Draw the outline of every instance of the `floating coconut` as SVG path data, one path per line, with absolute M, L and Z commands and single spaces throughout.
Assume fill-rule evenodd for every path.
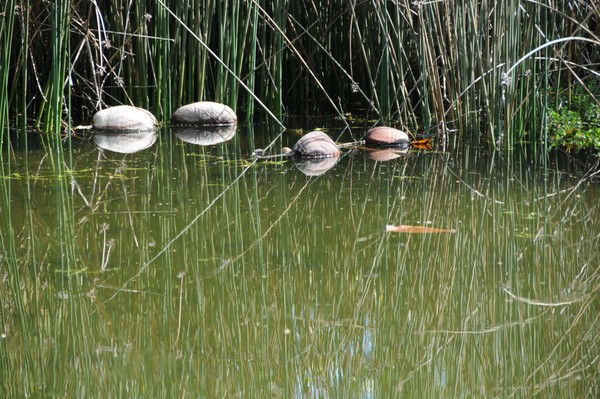
M 394 128 L 383 126 L 378 126 L 380 127 L 375 127 L 368 130 L 365 137 L 365 143 L 368 145 L 383 147 L 395 146 L 399 146 L 408 144 L 410 140 L 408 134 L 400 130 Z
M 172 129 L 174 135 L 182 141 L 196 145 L 207 146 L 219 144 L 227 141 L 233 138 L 236 132 L 236 125 L 226 125 L 224 126 L 214 126 L 192 127 L 176 127 Z
M 97 112 L 93 117 L 92 126 L 94 130 L 117 131 L 145 131 L 157 129 L 158 122 L 152 113 L 144 109 L 126 105 L 121 105 L 108 108 Z
M 237 122 L 237 117 L 234 111 L 229 106 L 214 102 L 205 101 L 201 102 L 197 102 L 185 105 L 177 109 L 172 116 L 171 121 L 176 124 L 197 125 L 235 125 Z
M 315 158 L 338 157 L 340 156 L 341 152 L 339 148 L 333 140 L 326 134 L 320 131 L 312 131 L 300 138 L 297 143 L 293 146 L 292 151 L 293 155 L 308 158 Z
M 124 133 L 120 132 L 103 132 L 94 134 L 93 139 L 96 144 L 99 148 L 113 152 L 125 154 L 138 152 L 152 146 L 156 141 L 158 133 L 156 130 L 145 130 L 147 131 L 128 132 Z

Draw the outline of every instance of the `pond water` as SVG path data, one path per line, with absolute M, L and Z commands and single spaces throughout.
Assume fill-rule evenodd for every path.
M 64 160 L 33 144 L 16 143 L 4 157 L 0 205 L 1 392 L 3 397 L 337 397 L 360 398 L 407 397 L 597 397 L 600 393 L 599 303 L 600 185 L 596 172 L 570 158 L 537 158 L 523 150 L 504 155 L 473 146 L 446 150 L 437 143 L 431 151 L 412 150 L 405 154 L 376 154 L 352 148 L 331 165 L 299 165 L 284 159 L 253 160 L 253 148 L 277 149 L 294 143 L 300 135 L 268 126 L 241 126 L 228 142 L 207 146 L 193 144 L 194 136 L 165 128 L 153 136 L 143 135 L 125 144 L 102 138 L 65 142 Z M 362 130 L 345 131 L 334 126 L 327 133 L 345 142 L 362 135 Z M 387 225 L 406 226 L 402 232 L 388 231 Z M 123 145 L 142 150 L 127 155 Z M 372 159 L 384 155 L 395 158 L 385 161 Z

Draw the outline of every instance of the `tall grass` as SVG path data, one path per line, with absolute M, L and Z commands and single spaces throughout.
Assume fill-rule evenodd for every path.
M 108 3 L 78 1 L 54 3 L 35 1 L 14 13 L 6 12 L 0 21 L 3 74 L 3 113 L 36 120 L 40 128 L 53 132 L 69 111 L 78 121 L 88 121 L 95 110 L 119 103 L 129 103 L 150 109 L 167 121 L 173 108 L 192 101 L 215 100 L 230 104 L 249 119 L 260 118 L 261 113 L 281 122 L 286 113 L 359 113 L 417 131 L 435 125 L 460 129 L 459 139 L 484 138 L 488 143 L 510 145 L 523 140 L 544 141 L 545 110 L 557 88 L 588 83 L 599 76 L 594 70 L 600 60 L 598 54 L 599 38 L 592 32 L 599 16 L 593 2 L 574 0 L 551 5 L 533 1 L 482 2 L 341 0 L 296 2 L 285 0 L 272 2 L 191 0 L 188 4 L 153 1 L 116 0 Z M 588 41 L 558 43 L 522 59 L 528 52 L 553 40 L 573 36 L 587 37 Z M 520 65 L 509 74 L 505 73 L 520 60 Z M 73 106 L 69 108 L 68 93 L 73 96 Z M 10 0 L 5 9 L 19 4 Z

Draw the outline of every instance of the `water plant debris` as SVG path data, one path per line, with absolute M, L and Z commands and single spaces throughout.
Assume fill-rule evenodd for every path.
M 427 227 L 423 226 L 403 225 L 386 225 L 386 231 L 390 232 L 409 233 L 456 233 L 456 229 L 446 229 Z

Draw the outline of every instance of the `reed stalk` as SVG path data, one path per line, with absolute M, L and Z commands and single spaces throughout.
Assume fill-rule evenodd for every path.
M 531 0 L 523 2 L 511 0 L 498 5 L 482 2 L 341 0 L 297 2 L 282 0 L 270 3 L 257 0 L 243 2 L 198 0 L 182 3 L 118 0 L 108 3 L 78 1 L 51 3 L 39 1 L 0 20 L 4 94 L 2 108 L 3 119 L 35 120 L 47 131 L 57 131 L 65 124 L 67 111 L 80 122 L 88 121 L 97 109 L 124 102 L 150 109 L 167 122 L 174 107 L 200 99 L 227 102 L 250 121 L 264 114 L 280 123 L 285 113 L 342 113 L 347 110 L 419 132 L 433 124 L 460 128 L 460 140 L 479 138 L 493 145 L 511 147 L 518 141 L 545 142 L 545 111 L 558 86 L 587 85 L 594 77 L 594 66 L 598 61 L 598 38 L 592 27 L 598 11 L 588 2 L 576 0 L 550 5 Z M 531 50 L 559 38 L 584 37 L 588 42 L 568 42 L 525 57 Z M 522 60 L 512 74 L 506 73 L 518 60 Z M 68 106 L 69 92 L 74 96 L 73 107 Z M 6 6 L 19 6 L 14 0 Z M 50 20 L 50 30 L 43 22 Z
M 0 162 L 4 167 L 4 162 L 2 158 L 4 154 L 4 143 L 8 142 L 10 106 L 9 94 L 11 75 L 8 67 L 11 63 L 12 47 L 14 40 L 13 36 L 15 21 L 15 13 L 10 10 L 16 9 L 15 1 L 11 0 L 6 2 L 4 7 L 0 11 L 0 62 L 2 66 L 0 74 Z

